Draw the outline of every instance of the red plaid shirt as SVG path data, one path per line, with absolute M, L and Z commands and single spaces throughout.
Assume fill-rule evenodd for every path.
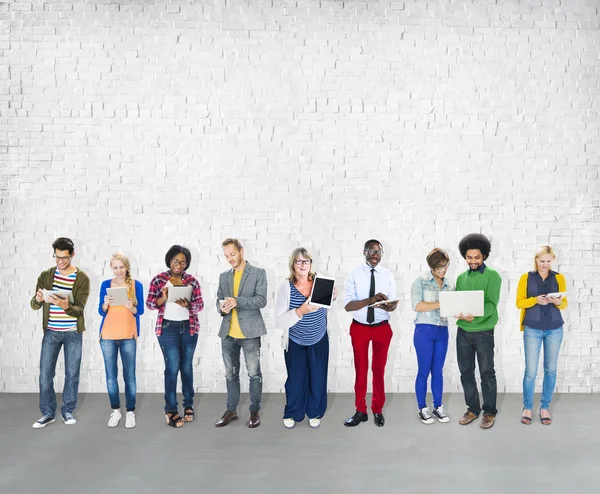
M 169 280 L 171 275 L 170 271 L 166 271 L 155 276 L 150 284 L 149 291 L 146 302 L 146 307 L 151 310 L 158 310 L 159 312 L 156 323 L 155 332 L 157 336 L 161 336 L 164 317 L 165 304 L 159 307 L 156 302 L 162 295 L 162 290 Z M 192 276 L 184 272 L 182 275 L 182 282 L 184 286 L 192 286 L 192 294 L 189 309 L 190 335 L 199 334 L 200 327 L 198 313 L 203 309 L 204 305 L 199 282 Z

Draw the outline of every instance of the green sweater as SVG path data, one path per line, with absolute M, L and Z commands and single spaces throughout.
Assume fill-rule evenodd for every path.
M 76 278 L 72 290 L 74 301 L 65 311 L 66 315 L 77 317 L 77 332 L 81 333 L 85 330 L 84 313 L 85 305 L 89 296 L 90 290 L 90 281 L 88 277 L 82 270 L 78 270 Z M 54 275 L 56 268 L 55 266 L 44 271 L 39 275 L 35 290 L 36 294 L 38 289 L 53 290 Z M 39 303 L 34 295 L 30 302 L 31 308 L 35 310 L 43 309 L 43 330 L 46 331 L 48 325 L 50 304 L 43 301 Z
M 497 307 L 499 300 L 502 279 L 498 272 L 491 268 L 486 266 L 483 273 L 468 270 L 457 277 L 456 286 L 456 291 L 484 290 L 484 315 L 479 317 L 475 317 L 472 322 L 461 320 L 457 320 L 457 326 L 468 332 L 475 332 L 494 329 L 498 321 L 498 314 Z

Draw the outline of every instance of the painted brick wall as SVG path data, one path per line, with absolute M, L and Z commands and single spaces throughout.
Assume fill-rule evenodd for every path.
M 145 284 L 164 267 L 164 253 L 173 242 L 190 246 L 194 258 L 190 272 L 200 278 L 206 302 L 195 365 L 197 388 L 204 392 L 225 392 L 215 300 L 217 275 L 226 268 L 219 242 L 229 235 L 243 239 L 249 260 L 268 271 L 269 303 L 264 313 L 270 328 L 262 353 L 265 391 L 281 391 L 286 377 L 279 335 L 273 328 L 273 297 L 276 284 L 286 275 L 287 255 L 300 244 L 312 250 L 316 268 L 336 276 L 341 287 L 346 273 L 361 261 L 362 242 L 375 236 L 386 246 L 383 264 L 394 271 L 403 302 L 393 318 L 394 335 L 387 372 L 387 388 L 393 392 L 412 392 L 416 370 L 409 298 L 410 282 L 425 269 L 425 253 L 435 245 L 452 250 L 451 277 L 465 269 L 456 247 L 463 234 L 482 231 L 494 239 L 490 262 L 503 276 L 497 343 L 497 369 L 500 391 L 520 392 L 524 356 L 514 300 L 519 276 L 530 268 L 536 246 L 550 242 L 560 255 L 556 267 L 567 276 L 570 301 L 558 375 L 559 392 L 600 392 L 600 282 L 599 112 L 600 106 L 600 2 L 575 0 L 384 1 L 183 0 L 33 1 L 0 2 L 0 294 L 0 391 L 36 392 L 41 335 L 41 313 L 28 308 L 39 271 L 52 265 L 50 244 L 56 236 L 70 236 L 77 244 L 76 264 L 91 274 L 93 289 L 88 306 L 81 391 L 104 392 L 104 368 L 97 338 L 99 284 L 109 276 L 108 258 L 118 249 L 130 255 L 137 277 Z M 331 314 L 330 390 L 351 392 L 354 372 L 348 327 L 350 318 L 339 305 Z M 162 356 L 153 333 L 154 315 L 146 315 L 138 350 L 138 390 L 155 393 L 162 389 Z M 461 390 L 453 343 L 446 363 L 446 390 Z

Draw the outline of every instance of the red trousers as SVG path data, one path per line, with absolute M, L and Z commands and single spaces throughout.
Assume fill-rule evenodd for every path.
M 385 402 L 385 390 L 384 377 L 389 347 L 393 333 L 388 321 L 376 326 L 363 325 L 353 320 L 350 331 L 354 355 L 355 375 L 355 407 L 358 412 L 367 413 L 366 403 L 367 379 L 369 364 L 369 345 L 372 341 L 372 400 L 371 409 L 373 413 L 381 413 Z

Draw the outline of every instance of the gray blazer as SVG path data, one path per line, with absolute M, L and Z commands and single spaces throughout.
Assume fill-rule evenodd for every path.
M 241 280 L 238 295 L 236 299 L 238 320 L 243 334 L 248 338 L 260 337 L 267 333 L 266 327 L 260 309 L 265 307 L 267 303 L 267 282 L 265 270 L 251 265 L 247 261 Z M 223 317 L 218 335 L 221 339 L 225 339 L 229 333 L 231 317 L 231 312 L 224 314 L 220 311 L 219 300 L 229 297 L 233 297 L 233 274 L 235 270 L 231 269 L 220 274 L 216 304 L 217 310 Z

